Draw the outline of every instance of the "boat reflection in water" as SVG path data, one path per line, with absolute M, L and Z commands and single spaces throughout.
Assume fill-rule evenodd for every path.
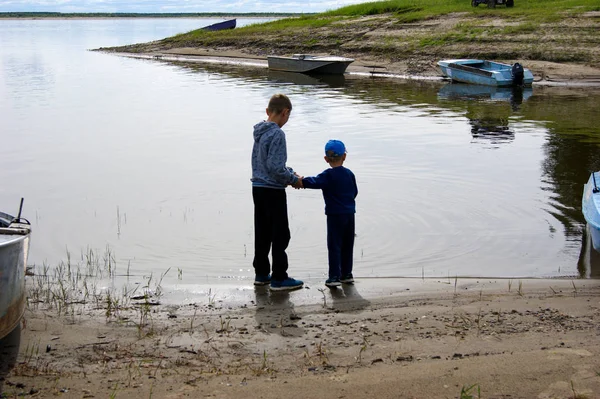
M 300 73 L 289 72 L 283 71 L 269 70 L 267 76 L 269 81 L 284 83 L 290 83 L 298 85 L 325 85 L 331 87 L 343 87 L 346 82 L 344 75 L 328 74 L 313 74 L 309 75 Z
M 488 140 L 493 144 L 512 141 L 515 137 L 514 132 L 509 125 L 509 119 L 513 112 L 518 111 L 522 103 L 532 96 L 533 90 L 529 87 L 499 87 L 454 83 L 448 83 L 438 91 L 438 98 L 443 101 L 467 101 L 466 117 L 468 118 L 473 138 L 479 140 Z
M 11 372 L 17 361 L 20 348 L 21 338 L 21 325 L 19 324 L 9 334 L 2 338 L 0 338 L 0 397 L 4 398 L 3 393 L 3 385 L 7 375 Z
M 493 143 L 497 143 L 514 140 L 515 135 L 508 125 L 508 120 L 500 118 L 489 118 L 470 119 L 469 123 L 471 126 L 471 133 L 474 139 L 489 139 Z
M 438 93 L 438 98 L 451 99 L 478 100 L 505 101 L 521 103 L 531 97 L 533 91 L 531 87 L 498 87 L 479 85 L 455 83 L 448 83 L 441 88 Z
M 578 262 L 578 270 L 581 278 L 600 278 L 600 252 L 596 251 L 593 247 L 591 235 L 590 226 L 586 224 L 583 232 L 581 252 Z

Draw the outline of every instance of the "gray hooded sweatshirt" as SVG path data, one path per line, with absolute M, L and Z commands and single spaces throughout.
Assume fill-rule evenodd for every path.
M 254 125 L 254 143 L 252 153 L 252 185 L 255 187 L 262 187 L 278 189 L 285 189 L 287 185 L 296 183 L 298 179 L 291 168 L 286 167 L 287 157 L 286 141 L 284 132 L 276 123 L 264 121 Z

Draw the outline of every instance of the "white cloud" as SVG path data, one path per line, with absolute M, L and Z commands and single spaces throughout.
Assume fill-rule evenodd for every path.
M 60 12 L 186 12 L 319 12 L 334 9 L 347 5 L 365 2 L 365 0 L 315 0 L 303 1 L 269 0 L 258 1 L 244 0 L 124 0 L 0 0 L 0 12 L 33 11 Z

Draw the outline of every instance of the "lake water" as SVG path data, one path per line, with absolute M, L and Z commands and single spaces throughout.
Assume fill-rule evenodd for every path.
M 600 170 L 600 90 L 539 87 L 520 93 L 498 91 L 464 92 L 468 87 L 432 82 L 347 76 L 321 80 L 300 75 L 274 74 L 262 68 L 173 63 L 129 58 L 86 50 L 154 40 L 216 22 L 208 19 L 117 19 L 113 20 L 0 20 L 0 129 L 1 211 L 16 214 L 20 197 L 25 197 L 24 215 L 34 226 L 29 264 L 54 266 L 68 258 L 78 261 L 91 251 L 102 258 L 108 248 L 117 265 L 117 274 L 139 276 L 168 272 L 164 284 L 178 280 L 189 284 L 226 279 L 234 284 L 249 284 L 253 276 L 253 214 L 250 161 L 253 125 L 265 118 L 265 107 L 272 93 L 288 93 L 295 106 L 286 130 L 290 166 L 303 175 L 315 175 L 324 169 L 323 146 L 329 138 L 344 140 L 349 151 L 346 165 L 356 173 L 358 185 L 355 275 L 359 277 L 446 277 L 450 276 L 523 277 L 599 276 L 600 271 L 585 262 L 585 225 L 581 212 L 582 190 L 591 170 Z M 326 235 L 323 199 L 319 191 L 287 189 L 292 238 L 289 250 L 291 276 L 320 279 L 326 274 Z M 240 26 L 257 20 L 237 20 Z

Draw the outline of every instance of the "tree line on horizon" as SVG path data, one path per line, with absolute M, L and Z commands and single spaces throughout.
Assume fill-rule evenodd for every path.
M 50 12 L 0 12 L 0 18 L 57 18 L 55 17 L 68 18 L 94 17 L 101 18 L 131 18 L 142 17 L 146 18 L 150 17 L 155 18 L 193 17 L 275 17 L 284 16 L 311 15 L 306 13 L 273 13 L 269 12 L 261 13 L 256 12 L 242 13 L 223 13 L 215 12 L 193 13 L 139 13 L 119 12 L 115 13 L 99 12 L 81 13 L 83 12 L 72 13 Z

